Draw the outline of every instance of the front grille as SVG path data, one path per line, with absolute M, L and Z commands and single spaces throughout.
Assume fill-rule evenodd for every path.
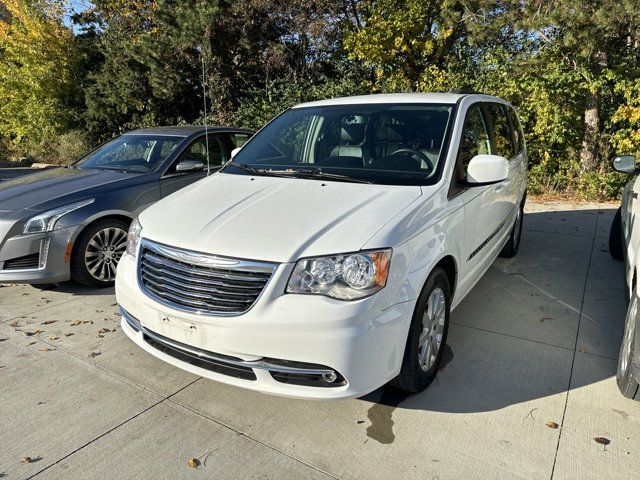
M 275 264 L 224 258 L 176 248 L 144 240 L 140 248 L 138 273 L 141 286 L 145 293 L 160 302 L 177 309 L 207 314 L 236 315 L 247 311 L 255 302 L 271 277 L 276 266 Z
M 14 270 L 33 269 L 37 269 L 39 265 L 39 253 L 36 253 L 10 259 L 5 261 L 3 265 L 3 270 Z

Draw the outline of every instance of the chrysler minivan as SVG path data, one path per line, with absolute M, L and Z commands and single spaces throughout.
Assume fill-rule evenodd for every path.
M 324 100 L 295 106 L 275 118 L 246 143 L 219 172 L 156 203 L 133 221 L 117 274 L 116 289 L 124 332 L 143 349 L 168 363 L 213 380 L 268 393 L 302 398 L 331 399 L 362 396 L 389 382 L 409 392 L 423 391 L 435 377 L 442 358 L 451 313 L 499 255 L 510 257 L 518 253 L 526 192 L 527 155 L 522 129 L 512 106 L 498 98 L 477 94 L 385 94 Z

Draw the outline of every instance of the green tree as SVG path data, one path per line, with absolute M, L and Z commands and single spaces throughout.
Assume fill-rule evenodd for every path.
M 76 77 L 78 64 L 72 31 L 63 25 L 62 18 L 64 10 L 59 2 L 49 2 L 34 0 L 2 0 L 7 11 L 0 21 L 0 135 L 14 154 L 27 155 L 39 155 L 46 151 L 49 144 L 57 135 L 72 126 L 77 118 L 72 107 L 77 90 Z

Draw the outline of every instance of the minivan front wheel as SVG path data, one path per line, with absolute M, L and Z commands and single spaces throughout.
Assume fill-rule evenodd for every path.
M 71 263 L 71 275 L 73 280 L 86 286 L 97 288 L 105 288 L 114 284 L 118 262 L 126 250 L 128 226 L 125 222 L 115 219 L 106 219 L 89 226 L 82 233 L 77 241 L 72 254 Z
M 450 286 L 446 273 L 439 266 L 431 273 L 419 298 L 413 315 L 405 350 L 403 361 L 399 375 L 390 384 L 402 390 L 413 393 L 421 392 L 428 387 L 435 377 L 442 359 L 448 330 L 451 302 Z

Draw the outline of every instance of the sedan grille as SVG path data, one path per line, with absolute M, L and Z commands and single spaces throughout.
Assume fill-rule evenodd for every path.
M 255 302 L 265 287 L 277 265 L 271 263 L 257 262 L 214 256 L 167 246 L 143 239 L 140 251 L 138 272 L 140 285 L 145 293 L 157 301 L 173 308 L 197 313 L 221 315 L 238 315 L 248 310 Z

